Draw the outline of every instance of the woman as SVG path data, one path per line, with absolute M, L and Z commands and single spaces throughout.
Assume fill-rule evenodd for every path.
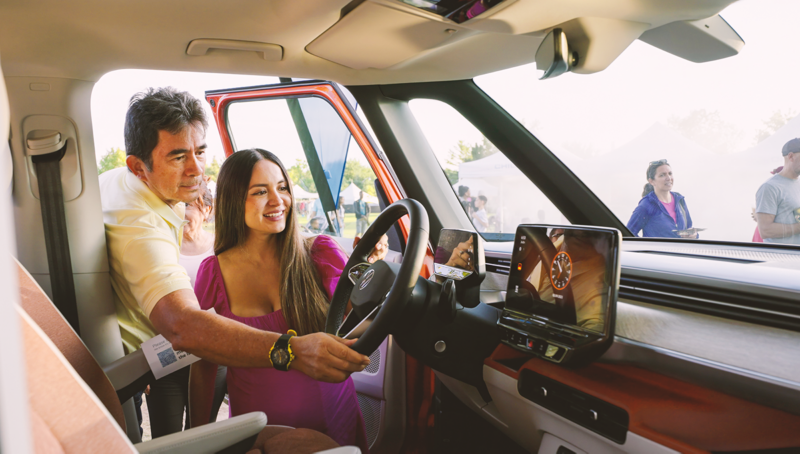
M 184 227 L 183 236 L 179 258 L 179 263 L 185 268 L 193 287 L 194 287 L 199 266 L 206 258 L 214 254 L 214 234 L 204 229 L 204 225 L 212 218 L 213 204 L 213 197 L 207 185 L 209 178 L 205 177 L 201 184 L 199 197 L 193 202 L 185 206 L 185 219 L 187 223 Z M 214 422 L 226 394 L 226 367 L 219 366 L 216 375 L 212 408 L 209 416 L 210 422 Z M 189 372 L 187 369 L 184 391 L 184 405 L 188 405 Z M 183 414 L 177 414 L 178 421 L 182 419 Z
M 207 186 L 207 181 L 202 181 L 200 191 L 200 195 L 196 201 L 185 206 L 185 219 L 187 223 L 184 227 L 183 236 L 179 258 L 179 262 L 186 270 L 190 278 L 192 286 L 194 286 L 198 268 L 204 259 L 214 254 L 214 234 L 205 230 L 202 226 L 210 220 L 213 207 L 213 198 Z
M 217 190 L 215 255 L 208 258 L 200 265 L 195 292 L 203 309 L 214 308 L 217 314 L 262 330 L 285 333 L 292 329 L 300 335 L 323 331 L 329 301 L 348 258 L 333 240 L 323 235 L 307 238 L 302 235 L 293 207 L 292 185 L 284 166 L 274 154 L 260 149 L 238 151 L 226 160 L 219 173 Z M 271 424 L 313 429 L 326 434 L 341 445 L 358 445 L 364 453 L 368 452 L 364 425 L 351 378 L 336 384 L 319 382 L 290 367 L 290 371 L 284 372 L 271 368 L 228 368 L 228 387 L 232 416 L 255 411 L 265 411 Z M 215 365 L 202 361 L 192 367 L 190 391 L 193 421 L 207 421 Z
M 698 238 L 697 232 L 679 234 L 678 231 L 692 229 L 692 220 L 685 199 L 681 194 L 671 191 L 674 181 L 671 167 L 665 159 L 649 163 L 646 174 L 648 182 L 644 187 L 642 198 L 633 213 L 627 225 L 628 229 L 637 237 L 641 230 L 644 237 L 679 238 Z

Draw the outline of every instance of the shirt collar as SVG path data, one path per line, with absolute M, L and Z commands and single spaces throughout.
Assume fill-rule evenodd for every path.
M 162 200 L 143 182 L 139 179 L 130 171 L 126 171 L 125 181 L 127 186 L 140 196 L 152 210 L 172 226 L 179 228 L 188 223 L 185 219 L 185 203 L 178 203 L 173 209 Z

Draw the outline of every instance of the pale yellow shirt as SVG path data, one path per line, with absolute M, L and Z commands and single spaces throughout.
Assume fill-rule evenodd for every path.
M 123 343 L 129 352 L 139 349 L 141 343 L 159 334 L 148 317 L 157 302 L 170 293 L 183 289 L 193 290 L 186 271 L 179 263 L 180 246 L 184 224 L 185 204 L 179 203 L 172 209 L 157 196 L 141 181 L 125 167 L 105 172 L 99 177 L 101 198 L 109 257 L 111 281 L 114 291 L 117 316 L 121 331 Z

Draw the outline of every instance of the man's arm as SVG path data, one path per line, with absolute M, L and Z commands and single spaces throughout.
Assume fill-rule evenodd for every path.
M 800 234 L 800 223 L 788 224 L 775 223 L 775 214 L 768 214 L 759 212 L 755 214 L 758 225 L 759 232 L 763 239 L 767 239 L 782 238 Z
M 193 292 L 185 288 L 169 294 L 159 300 L 150 314 L 150 319 L 158 331 L 172 344 L 174 349 L 186 351 L 216 364 L 232 367 L 272 367 L 268 352 L 281 334 L 258 330 L 224 317 L 201 310 Z M 290 342 L 295 358 L 290 367 L 318 380 L 332 382 L 341 382 L 354 372 L 363 370 L 369 363 L 369 358 L 348 348 L 354 341 L 346 341 L 324 333 L 314 333 L 292 338 Z

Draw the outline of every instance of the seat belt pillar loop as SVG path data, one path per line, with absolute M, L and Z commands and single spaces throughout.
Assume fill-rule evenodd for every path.
M 61 180 L 60 162 L 67 150 L 67 142 L 59 151 L 31 157 L 36 168 L 41 209 L 52 294 L 54 304 L 72 327 L 78 335 L 80 335 L 77 303 L 67 229 L 63 190 Z

